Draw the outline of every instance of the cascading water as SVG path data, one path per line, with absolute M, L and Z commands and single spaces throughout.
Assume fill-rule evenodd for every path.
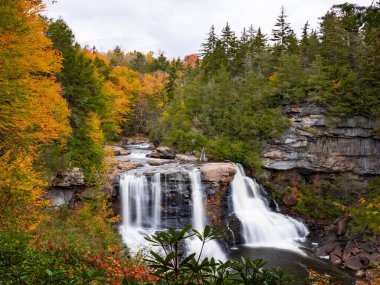
M 161 175 L 160 173 L 156 173 L 153 177 L 152 184 L 152 190 L 154 198 L 153 213 L 153 226 L 154 228 L 158 228 L 160 226 L 161 222 Z
M 160 173 L 154 174 L 150 181 L 143 172 L 129 172 L 120 176 L 120 191 L 122 203 L 122 223 L 120 227 L 120 232 L 125 243 L 129 245 L 133 249 L 137 249 L 142 246 L 146 246 L 147 243 L 144 237 L 152 234 L 155 230 L 159 229 L 161 218 L 160 208 L 161 206 L 161 182 Z
M 248 246 L 273 247 L 295 250 L 299 249 L 295 241 L 303 241 L 309 233 L 306 226 L 300 222 L 290 217 L 271 211 L 265 198 L 262 196 L 260 187 L 254 180 L 249 177 L 245 176 L 244 170 L 241 165 L 236 165 L 237 171 L 231 184 L 232 190 L 232 199 L 234 212 L 241 222 L 243 227 L 243 236 Z
M 205 213 L 204 204 L 201 185 L 201 173 L 199 169 L 195 168 L 188 172 L 191 183 L 192 191 L 192 210 L 193 224 L 193 228 L 202 233 L 206 225 L 207 221 Z M 217 260 L 225 260 L 227 259 L 220 246 L 215 240 L 210 240 L 212 241 L 208 241 L 202 251 L 202 257 L 213 257 Z M 201 250 L 202 244 L 200 240 L 196 236 L 187 244 L 189 252 L 195 252 L 199 254 Z

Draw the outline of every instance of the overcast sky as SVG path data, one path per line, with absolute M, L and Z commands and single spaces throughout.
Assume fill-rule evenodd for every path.
M 317 27 L 319 19 L 332 5 L 347 2 L 338 0 L 184 0 L 58 0 L 56 4 L 47 4 L 47 15 L 51 18 L 62 17 L 68 24 L 76 35 L 76 39 L 80 44 L 94 46 L 100 51 L 106 51 L 118 45 L 125 51 L 139 50 L 143 52 L 163 50 L 168 57 L 176 57 L 198 52 L 207 35 L 210 27 L 213 23 L 218 33 L 227 21 L 239 36 L 243 27 L 248 27 L 252 24 L 256 29 L 259 25 L 265 33 L 270 34 L 283 4 L 293 29 L 299 34 L 304 23 L 308 20 L 312 27 Z M 367 6 L 371 4 L 373 0 L 357 0 L 353 3 Z

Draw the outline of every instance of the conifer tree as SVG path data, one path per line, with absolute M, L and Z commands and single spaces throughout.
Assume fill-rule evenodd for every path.
M 273 41 L 275 45 L 275 49 L 276 53 L 281 54 L 283 51 L 290 50 L 292 53 L 295 49 L 297 44 L 297 40 L 294 32 L 291 28 L 289 23 L 287 22 L 286 21 L 287 15 L 285 14 L 285 10 L 283 6 L 282 5 L 280 14 L 277 18 L 277 23 L 276 21 L 275 27 L 272 31 L 272 36 L 271 40 Z

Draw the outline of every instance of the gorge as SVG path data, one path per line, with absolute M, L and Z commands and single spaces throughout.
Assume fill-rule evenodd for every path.
M 269 258 L 269 265 L 274 266 L 284 266 L 299 276 L 298 283 L 302 284 L 301 278 L 306 276 L 308 268 L 317 268 L 349 284 L 353 280 L 347 273 L 341 272 L 314 258 L 307 242 L 308 229 L 302 222 L 280 213 L 278 207 L 265 190 L 251 178 L 245 175 L 243 166 L 229 162 L 203 163 L 179 161 L 172 159 L 157 159 L 161 165 L 155 166 L 149 165 L 153 159 L 146 157 L 150 155 L 152 146 L 148 144 L 127 146 L 130 152 L 125 158 L 141 166 L 120 174 L 117 196 L 121 199 L 121 207 L 122 219 L 119 229 L 125 243 L 133 251 L 143 248 L 148 247 L 148 243 L 144 240 L 144 236 L 150 235 L 157 231 L 169 228 L 181 229 L 190 224 L 200 232 L 206 224 L 216 227 L 224 226 L 228 238 L 222 242 L 212 241 L 207 244 L 202 255 L 224 260 L 228 257 L 241 255 L 245 256 Z M 190 252 L 199 252 L 199 243 L 195 240 L 190 240 L 185 247 Z

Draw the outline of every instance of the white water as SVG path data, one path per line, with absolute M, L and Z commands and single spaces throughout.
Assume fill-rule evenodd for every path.
M 158 228 L 160 226 L 161 222 L 161 174 L 159 173 L 155 173 L 152 182 L 152 190 L 154 198 L 153 207 L 153 226 L 154 228 Z
M 304 241 L 308 233 L 306 226 L 300 222 L 290 217 L 271 211 L 267 202 L 260 192 L 260 187 L 254 180 L 246 176 L 241 165 L 237 165 L 237 172 L 231 184 L 232 188 L 232 199 L 234 211 L 237 216 L 242 223 L 243 227 L 243 236 L 247 245 L 258 247 L 273 247 L 299 251 L 297 241 Z
M 202 193 L 201 184 L 201 173 L 199 169 L 195 168 L 188 172 L 191 183 L 192 189 L 192 210 L 193 228 L 202 233 L 204 229 L 207 224 L 207 221 L 204 206 L 204 201 Z M 209 258 L 213 257 L 217 260 L 221 260 L 225 261 L 227 259 L 219 244 L 214 240 L 207 241 L 202 250 L 202 243 L 197 237 L 194 237 L 187 243 L 188 251 L 193 253 L 195 252 L 199 255 L 201 251 L 202 251 L 201 258 L 209 257 Z
M 149 243 L 144 238 L 145 236 L 152 235 L 155 231 L 159 229 L 161 218 L 160 208 L 161 206 L 161 184 L 160 173 L 156 173 L 149 183 L 146 176 L 141 172 L 129 172 L 120 176 L 120 192 L 122 203 L 122 223 L 120 227 L 120 231 L 123 240 L 129 247 L 132 251 L 137 252 L 138 249 L 148 247 Z M 152 206 L 150 212 L 149 201 L 152 200 Z

